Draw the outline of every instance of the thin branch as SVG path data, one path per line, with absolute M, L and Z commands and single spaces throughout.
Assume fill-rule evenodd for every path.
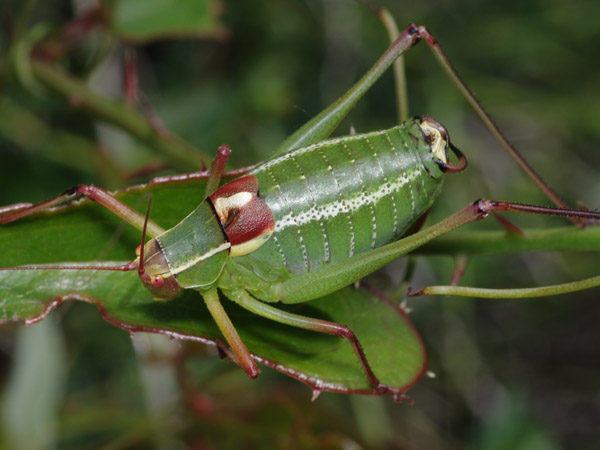
M 127 107 L 126 103 L 107 99 L 97 95 L 82 83 L 54 66 L 38 61 L 31 61 L 31 69 L 37 80 L 51 90 L 66 97 L 73 107 L 82 109 L 96 117 L 120 128 L 137 138 L 143 143 L 171 159 L 172 163 L 188 170 L 202 169 L 204 160 L 209 160 L 196 149 L 178 137 L 170 135 L 166 136 L 158 133 L 144 115 Z
M 456 231 L 440 237 L 413 251 L 413 253 L 424 254 L 485 254 L 512 253 L 528 251 L 600 251 L 600 227 L 591 227 L 583 230 L 578 228 L 566 226 L 561 227 L 538 229 L 526 229 L 523 236 L 514 235 L 503 230 L 483 231 Z

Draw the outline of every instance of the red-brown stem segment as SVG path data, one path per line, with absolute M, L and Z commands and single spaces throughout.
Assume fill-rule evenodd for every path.
M 451 280 L 450 285 L 454 286 L 458 284 L 463 275 L 466 270 L 467 266 L 469 262 L 469 257 L 466 255 L 458 255 L 455 259 L 455 265 Z
M 213 192 L 217 189 L 222 175 L 224 171 L 226 164 L 231 153 L 231 151 L 227 145 L 223 145 L 219 147 L 216 157 L 211 165 L 209 178 L 207 184 L 205 194 L 205 198 L 209 196 Z
M 525 232 L 519 227 L 514 223 L 508 219 L 498 214 L 494 214 L 493 216 L 508 233 L 519 236 L 524 236 Z
M 171 175 L 156 177 L 144 184 L 131 187 L 126 189 L 125 191 L 142 189 L 153 186 L 157 186 L 190 182 L 207 180 L 210 176 L 210 171 L 206 170 L 183 174 Z M 235 178 L 245 174 L 256 167 L 256 165 L 252 165 L 223 173 L 222 178 Z
M 203 181 L 208 179 L 210 175 L 210 171 L 206 170 L 199 171 L 181 174 L 161 176 L 153 178 L 146 183 L 130 186 L 122 190 L 116 191 L 116 193 L 123 193 L 142 192 L 158 186 L 175 185 L 186 183 L 191 183 Z M 10 213 L 21 211 L 37 205 L 22 202 L 10 205 L 0 206 L 0 224 L 11 222 L 27 215 L 32 214 L 31 212 L 9 220 L 4 219 L 4 216 L 10 216 Z M 223 173 L 222 178 L 232 179 L 246 174 L 257 165 L 252 165 Z M 156 170 L 160 170 L 169 167 L 169 166 L 159 162 L 160 166 L 149 166 L 141 169 L 139 173 L 133 172 L 125 177 L 133 178 L 137 176 L 143 176 Z M 46 208 L 50 208 L 61 203 L 60 201 Z
M 126 102 L 129 108 L 135 109 L 138 101 L 139 83 L 135 50 L 132 48 L 126 48 L 124 58 L 124 71 L 123 75 L 124 91 Z
M 150 237 L 155 237 L 165 232 L 162 228 L 141 214 L 117 199 L 110 193 L 100 188 L 90 185 L 78 185 L 53 198 L 20 210 L 6 214 L 0 216 L 0 224 L 6 224 L 38 212 L 48 210 L 53 207 L 72 200 L 82 195 L 106 208 L 125 221 L 141 231 L 147 222 L 147 232 Z
M 5 222 L 1 222 L 2 216 L 6 215 L 10 213 L 14 213 L 31 207 L 34 204 L 28 203 L 16 203 L 18 204 L 14 204 L 0 207 L 0 223 L 4 223 Z
M 159 172 L 172 167 L 167 163 L 163 161 L 156 161 L 139 167 L 131 171 L 127 172 L 122 175 L 123 180 L 129 181 L 134 180 L 139 178 L 151 176 Z
M 490 205 L 490 211 L 507 211 L 546 215 L 565 217 L 588 220 L 600 220 L 600 212 L 585 210 L 578 210 L 566 208 L 554 208 L 542 206 L 531 205 L 500 201 L 489 201 Z

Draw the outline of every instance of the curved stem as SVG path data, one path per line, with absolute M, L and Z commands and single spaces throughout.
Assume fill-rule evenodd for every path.
M 172 159 L 174 163 L 188 170 L 193 169 L 201 169 L 204 165 L 204 160 L 209 160 L 192 146 L 179 138 L 171 135 L 162 135 L 158 133 L 144 115 L 127 107 L 125 103 L 106 99 L 95 94 L 85 85 L 61 70 L 41 61 L 31 61 L 31 70 L 37 81 L 53 91 L 66 97 L 73 107 L 83 109 L 98 118 L 114 125 L 128 132 L 145 144 Z
M 492 299 L 499 298 L 527 298 L 540 297 L 563 294 L 587 289 L 600 286 L 600 276 L 593 277 L 578 281 L 548 286 L 532 288 L 496 289 L 456 286 L 429 286 L 412 295 L 422 294 L 427 295 L 447 295 L 473 297 L 488 298 Z
M 398 124 L 406 121 L 409 117 L 408 92 L 405 67 L 404 58 L 402 54 L 393 62 L 394 79 L 396 91 L 396 97 L 398 113 Z M 400 32 L 396 23 L 393 17 L 387 9 L 382 8 L 377 11 L 379 17 L 386 29 L 390 42 L 394 42 L 399 37 Z
M 523 236 L 512 234 L 502 230 L 492 230 L 456 231 L 450 234 L 439 237 L 414 250 L 413 254 L 438 254 L 442 255 L 463 254 L 488 254 L 511 253 L 530 251 L 600 251 L 600 227 L 593 227 L 586 229 L 581 229 L 570 226 L 542 229 L 525 229 Z

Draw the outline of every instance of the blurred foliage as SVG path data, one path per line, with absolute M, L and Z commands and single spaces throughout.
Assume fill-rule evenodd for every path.
M 149 41 L 159 39 L 163 37 L 202 37 L 206 36 L 214 38 L 225 33 L 225 29 L 220 26 L 218 14 L 222 5 L 219 0 L 206 0 L 202 1 L 186 0 L 175 1 L 171 0 L 146 0 L 143 8 L 139 8 L 139 3 L 134 0 L 116 0 L 110 7 L 110 29 L 120 38 L 138 41 Z
M 30 430 L 32 444 L 36 430 L 44 434 L 46 448 L 182 448 L 353 448 L 482 448 L 486 449 L 597 448 L 600 414 L 598 324 L 600 313 L 597 290 L 548 299 L 492 301 L 450 298 L 411 299 L 412 318 L 424 337 L 435 378 L 424 379 L 410 393 L 417 403 L 411 408 L 381 399 L 324 394 L 311 404 L 308 388 L 266 369 L 256 382 L 200 347 L 134 338 L 101 320 L 93 307 L 83 304 L 64 305 L 51 318 L 60 325 L 61 340 L 51 328 L 46 336 L 23 337 L 16 349 L 14 337 L 21 326 L 2 327 L 3 439 L 7 446 L 24 433 L 9 424 L 23 369 L 38 374 L 43 395 L 21 398 L 22 403 L 44 398 L 44 412 Z M 168 165 L 165 173 L 192 170 L 191 166 L 165 154 L 156 142 L 134 139 L 131 132 L 82 105 L 79 98 L 50 94 L 23 59 L 39 38 L 44 45 L 34 56 L 59 66 L 101 98 L 122 98 L 124 54 L 134 48 L 143 101 L 155 111 L 157 127 L 201 150 L 205 162 L 223 142 L 233 147 L 232 168 L 250 164 L 267 156 L 287 135 L 330 103 L 363 74 L 387 46 L 386 34 L 374 14 L 354 0 L 214 1 L 213 31 L 198 37 L 172 32 L 143 45 L 112 33 L 106 10 L 91 15 L 84 2 L 3 0 L 0 9 L 2 19 L 0 74 L 0 204 L 42 200 L 76 183 L 94 183 L 113 190 L 134 182 L 127 174 L 157 160 Z M 596 207 L 600 196 L 598 142 L 600 97 L 597 24 L 600 4 L 592 0 L 558 1 L 380 1 L 402 25 L 410 21 L 429 26 L 462 76 L 509 137 L 567 201 Z M 445 217 L 479 196 L 543 204 L 543 198 L 499 149 L 438 68 L 424 46 L 407 55 L 411 112 L 438 118 L 450 130 L 454 142 L 470 157 L 468 173 L 450 178 L 429 220 Z M 472 259 L 462 284 L 504 287 L 544 285 L 596 275 L 600 261 L 597 254 L 571 253 L 480 256 Z M 359 132 L 391 127 L 396 118 L 389 74 L 376 85 L 338 131 L 345 135 L 352 124 Z M 417 262 L 414 286 L 448 280 L 453 269 L 450 258 L 438 257 Z M 394 285 L 403 264 L 398 261 L 370 281 L 383 291 Z M 552 225 L 560 220 L 515 217 L 519 226 Z M 63 372 L 52 363 L 39 367 L 50 351 L 68 369 Z M 189 354 L 189 359 L 173 364 L 173 354 Z M 498 228 L 492 220 L 477 226 Z

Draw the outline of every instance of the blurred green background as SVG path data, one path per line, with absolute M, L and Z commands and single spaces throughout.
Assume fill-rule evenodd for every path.
M 90 304 L 65 304 L 47 320 L 29 329 L 19 325 L 1 327 L 0 376 L 2 380 L 3 441 L 6 448 L 216 448 L 368 448 L 599 449 L 600 396 L 600 310 L 597 289 L 553 298 L 529 300 L 486 300 L 435 297 L 410 300 L 411 316 L 426 344 L 434 377 L 425 377 L 410 393 L 416 405 L 395 404 L 389 399 L 348 397 L 324 393 L 312 403 L 308 387 L 265 368 L 256 382 L 203 348 L 149 337 L 131 337 L 102 320 Z M 234 150 L 229 167 L 241 167 L 264 159 L 284 138 L 342 94 L 388 46 L 385 30 L 371 10 L 355 0 L 217 1 L 192 2 L 169 0 L 103 2 L 99 12 L 86 14 L 85 2 L 4 0 L 0 6 L 0 205 L 45 199 L 77 183 L 93 183 L 113 190 L 142 180 L 127 175 L 153 162 L 166 163 L 162 173 L 177 173 L 196 169 L 157 152 L 94 114 L 75 108 L 79 98 L 51 95 L 27 68 L 27 53 L 56 63 L 105 98 L 122 97 L 123 61 L 134 51 L 142 98 L 168 130 L 200 150 L 209 159 L 223 142 Z M 409 21 L 429 26 L 464 79 L 514 144 L 567 201 L 597 208 L 599 197 L 600 88 L 598 55 L 600 3 L 593 1 L 381 1 L 403 28 Z M 446 126 L 471 163 L 467 173 L 449 178 L 429 220 L 441 219 L 480 196 L 540 204 L 546 201 L 491 138 L 421 44 L 406 57 L 411 114 L 434 116 Z M 598 254 L 566 253 L 477 256 L 471 262 L 462 284 L 495 287 L 525 287 L 568 281 L 598 274 Z M 386 74 L 337 131 L 346 135 L 351 125 L 361 132 L 389 127 L 397 122 L 391 74 Z M 419 258 L 413 286 L 449 281 L 453 262 L 450 257 Z M 404 263 L 399 260 L 371 280 L 383 291 L 394 285 Z M 560 219 L 510 217 L 522 227 L 564 224 Z M 192 353 L 184 372 L 174 354 Z M 497 222 L 478 223 L 478 227 L 498 228 Z

